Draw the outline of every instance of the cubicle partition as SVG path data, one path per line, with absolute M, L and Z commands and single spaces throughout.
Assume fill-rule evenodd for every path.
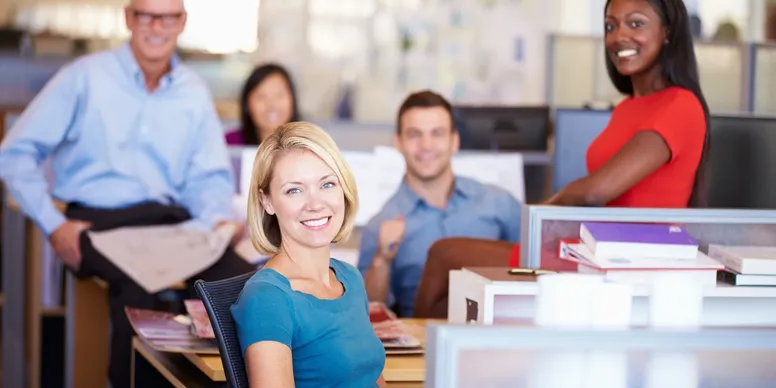
M 776 209 L 776 116 L 754 116 L 744 115 L 726 116 L 716 115 L 712 118 L 711 137 L 709 196 L 709 206 L 719 208 L 735 208 Z
M 62 66 L 69 62 L 73 58 L 53 57 L 25 57 L 14 55 L 0 55 L 0 106 L 25 107 Z
M 661 330 L 657 329 L 603 330 L 567 329 L 561 330 L 537 327 L 433 324 L 428 327 L 426 351 L 426 386 L 436 388 L 480 387 L 505 388 L 608 387 L 767 387 L 776 386 L 776 372 L 771 361 L 776 355 L 776 331 L 769 329 L 733 329 L 721 328 L 697 330 Z
M 701 85 L 712 112 L 754 112 L 759 114 L 776 113 L 776 99 L 772 94 L 776 81 L 776 45 L 766 44 L 713 42 L 695 41 L 695 52 L 698 62 Z M 622 97 L 611 84 L 606 69 L 603 37 L 598 37 L 553 35 L 549 40 L 547 87 L 548 102 L 552 106 L 582 106 L 592 101 L 618 102 Z
M 711 151 L 709 155 L 710 170 L 709 189 L 709 206 L 715 208 L 725 208 L 776 209 L 776 156 L 776 116 L 742 114 L 734 115 L 714 114 L 711 119 Z M 557 109 L 555 115 L 555 151 L 553 155 L 553 192 L 556 192 L 569 183 L 588 174 L 585 156 L 590 143 L 607 125 L 611 112 L 607 111 L 583 109 Z
M 560 108 L 555 111 L 555 134 L 554 138 L 555 146 L 553 156 L 552 191 L 556 192 L 572 181 L 587 175 L 586 154 L 588 147 L 595 138 L 607 125 L 612 112 L 608 110 L 576 109 Z
M 776 115 L 776 83 L 776 45 L 772 44 L 757 44 L 753 46 L 752 52 L 752 56 L 750 73 L 753 74 L 753 81 L 754 87 L 751 99 L 753 103 L 753 112 L 757 114 L 763 114 Z
M 701 250 L 705 250 L 709 243 L 732 245 L 776 245 L 776 210 L 704 209 L 666 209 L 632 208 L 562 207 L 552 206 L 525 206 L 522 213 L 521 246 L 521 265 L 533 268 L 546 267 L 569 268 L 568 263 L 558 258 L 559 243 L 561 239 L 579 238 L 580 223 L 586 221 L 650 223 L 680 223 L 700 245 Z

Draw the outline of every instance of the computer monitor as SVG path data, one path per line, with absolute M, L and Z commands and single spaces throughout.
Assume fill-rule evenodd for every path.
M 776 116 L 766 117 L 743 115 L 738 116 L 728 115 L 722 116 L 716 115 L 711 118 L 711 145 L 709 157 L 710 170 L 709 189 L 709 206 L 717 208 L 751 208 L 776 209 Z
M 515 151 L 547 151 L 547 141 L 550 131 L 550 109 L 546 106 L 457 106 L 454 108 L 456 119 L 456 125 L 461 135 L 461 148 L 472 150 Z

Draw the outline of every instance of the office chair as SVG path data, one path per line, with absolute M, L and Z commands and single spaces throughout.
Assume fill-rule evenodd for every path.
M 459 270 L 466 266 L 487 267 L 508 267 L 510 262 L 510 256 L 516 244 L 504 241 L 484 239 L 459 237 L 439 239 L 430 247 L 429 251 L 416 296 L 414 318 L 425 318 L 446 319 L 448 314 L 449 274 L 450 270 Z
M 228 385 L 232 388 L 248 388 L 249 386 L 244 360 L 230 308 L 236 301 L 246 282 L 255 272 L 251 272 L 242 275 L 217 281 L 207 282 L 200 279 L 195 281 L 194 287 L 203 303 L 209 317 L 216 338 Z

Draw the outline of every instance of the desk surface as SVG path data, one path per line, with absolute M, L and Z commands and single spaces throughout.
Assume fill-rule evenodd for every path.
M 383 374 L 387 383 L 419 383 L 424 381 L 426 372 L 424 355 L 403 355 L 401 356 L 388 356 L 386 362 Z M 186 354 L 185 356 L 206 375 L 215 381 L 225 381 L 225 375 L 220 356 L 210 355 Z M 406 319 L 403 320 L 410 330 L 421 342 L 425 347 L 426 341 L 426 323 L 434 320 L 416 319 Z

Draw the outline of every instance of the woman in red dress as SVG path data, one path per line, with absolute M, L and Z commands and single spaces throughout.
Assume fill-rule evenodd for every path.
M 544 203 L 551 205 L 674 208 L 706 206 L 707 157 L 709 148 L 709 110 L 699 84 L 699 78 L 687 11 L 682 0 L 608 0 L 605 9 L 605 39 L 607 69 L 614 86 L 627 97 L 614 109 L 609 124 L 588 148 L 586 159 L 589 175 L 569 184 Z

